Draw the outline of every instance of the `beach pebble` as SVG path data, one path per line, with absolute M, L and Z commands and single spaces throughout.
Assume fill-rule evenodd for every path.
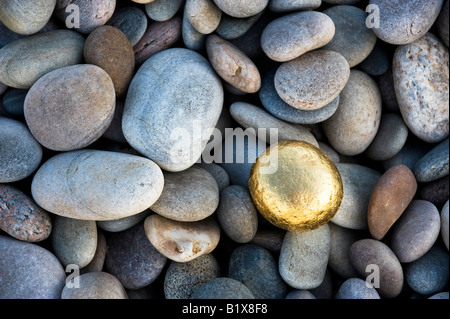
M 201 220 L 213 214 L 219 205 L 219 191 L 217 183 L 212 175 L 205 170 L 196 166 L 193 166 L 181 172 L 163 172 L 164 178 L 164 187 L 161 195 L 155 203 L 151 206 L 151 210 L 167 218 L 178 221 L 191 222 Z
M 154 21 L 166 21 L 174 17 L 182 5 L 184 1 L 182 0 L 156 0 L 149 3 L 145 4 L 145 10 L 150 19 Z
M 167 260 L 165 256 L 160 253 L 149 241 L 144 230 L 143 221 L 124 231 L 108 234 L 107 240 L 108 249 L 105 260 L 105 270 L 116 277 L 126 289 L 139 289 L 153 283 L 162 272 Z
M 213 254 L 206 254 L 188 262 L 182 263 L 171 261 L 165 274 L 164 281 L 164 295 L 166 299 L 189 299 L 197 288 L 209 281 L 220 276 L 220 266 Z
M 163 51 L 173 46 L 181 37 L 182 22 L 180 17 L 176 16 L 166 21 L 160 22 L 156 21 L 149 24 L 144 34 L 139 41 L 133 47 L 136 65 L 141 65 L 156 53 Z
M 218 36 L 213 34 L 208 36 L 206 39 L 206 49 L 209 60 L 212 66 L 219 76 L 228 83 L 239 90 L 246 93 L 255 93 L 260 89 L 261 83 L 261 78 L 257 67 L 242 51 L 229 42 L 224 40 Z
M 449 299 L 449 292 L 442 292 L 435 294 L 428 298 L 429 299 Z
M 434 246 L 424 255 L 420 258 L 406 265 L 405 274 L 406 281 L 409 287 L 416 292 L 423 295 L 430 295 L 443 291 L 449 282 L 449 256 L 447 251 L 440 247 Z
M 317 8 L 321 6 L 323 0 L 272 0 L 269 4 L 269 9 L 274 12 L 280 13 L 283 12 L 287 12 L 305 10 L 312 10 Z
M 14 32 L 9 29 L 0 21 L 0 48 L 1 48 L 6 45 L 19 39 L 22 38 L 26 37 L 26 35 L 21 35 Z
M 0 82 L 13 88 L 28 89 L 41 77 L 51 71 L 70 65 L 81 63 L 83 59 L 83 52 L 84 38 L 77 32 L 70 30 L 57 30 L 37 34 L 20 39 L 9 44 L 0 49 Z
M 401 45 L 413 42 L 423 36 L 431 28 L 438 16 L 444 0 L 437 0 L 433 1 L 423 0 L 402 0 L 393 4 L 388 0 L 370 0 L 368 4 L 378 6 L 377 11 L 380 15 L 379 28 L 373 28 L 373 32 L 382 40 L 388 43 L 396 45 Z
M 324 3 L 333 4 L 355 4 L 361 1 L 362 0 L 323 0 Z
M 362 62 L 358 64 L 358 69 L 366 73 L 371 76 L 380 76 L 384 74 L 389 70 L 391 63 L 391 57 L 388 51 L 382 46 L 376 44 L 371 52 Z
M 371 192 L 367 213 L 368 226 L 372 237 L 376 239 L 381 240 L 406 209 L 413 199 L 417 189 L 417 182 L 411 170 L 404 165 L 400 164 L 389 169 L 381 176 Z
M 316 50 L 304 54 L 297 58 L 288 62 L 282 63 L 276 72 L 274 80 L 276 90 L 279 96 L 288 104 L 295 108 L 303 110 L 316 110 L 321 108 L 332 102 L 341 92 L 349 81 L 350 73 L 349 65 L 343 56 L 336 52 L 324 50 Z M 355 80 L 356 74 L 351 77 L 351 83 L 355 82 L 360 83 L 359 79 Z M 349 91 L 348 87 L 345 91 Z M 358 71 L 351 71 L 353 73 Z
M 48 213 L 42 209 L 27 195 L 12 185 L 4 184 L 0 184 L 0 229 L 19 240 L 30 242 L 39 242 L 48 238 L 52 230 L 52 222 Z
M 449 138 L 447 138 L 442 142 L 440 143 L 431 150 L 415 164 L 414 174 L 419 182 L 427 182 L 434 181 L 445 176 L 449 175 Z
M 291 291 L 286 295 L 285 299 L 317 299 L 312 293 L 306 290 L 299 290 L 295 289 Z
M 192 295 L 190 299 L 255 299 L 252 293 L 244 284 L 237 280 L 227 277 L 217 277 L 205 283 L 196 289 Z
M 244 35 L 248 31 L 249 31 L 254 24 L 261 18 L 263 12 L 255 15 L 247 18 L 236 18 L 223 14 L 221 18 L 220 23 L 215 31 L 216 31 L 218 35 L 227 40 L 230 40 L 238 38 Z
M 421 200 L 413 200 L 399 219 L 395 224 L 392 230 L 390 247 L 402 263 L 409 263 L 418 259 L 424 255 L 435 243 L 440 233 L 441 225 L 440 215 L 438 210 L 432 203 Z
M 127 142 L 123 134 L 122 127 L 122 122 L 125 100 L 123 99 L 116 99 L 116 103 L 114 113 L 112 120 L 110 124 L 102 136 L 112 141 L 122 144 L 126 144 Z
M 323 13 L 330 17 L 335 26 L 335 34 L 333 39 L 322 49 L 336 51 L 346 58 L 351 68 L 357 65 L 367 58 L 374 48 L 377 40 L 375 33 L 371 29 L 366 27 L 366 21 L 367 15 L 365 11 L 355 6 L 347 5 L 337 5 L 323 11 Z
M 12 31 L 19 34 L 28 35 L 36 33 L 42 29 L 47 23 L 51 17 L 56 4 L 56 0 L 36 0 L 31 2 L 22 0 L 2 0 L 0 3 L 0 21 Z
M 448 49 L 432 33 L 428 33 L 412 43 L 396 47 L 393 59 L 393 76 L 396 95 L 401 113 L 406 124 L 413 134 L 428 143 L 438 143 L 447 137 L 449 133 L 449 56 Z
M 114 12 L 116 7 L 116 0 L 94 0 L 90 1 L 78 0 L 57 0 L 54 14 L 62 21 L 66 23 L 69 21 L 76 24 L 75 19 L 73 16 L 74 12 L 79 12 L 78 13 L 79 21 L 79 25 L 76 25 L 76 30 L 84 34 L 88 34 L 98 27 L 103 25 L 110 19 Z M 78 9 L 77 11 L 70 5 L 76 5 Z
M 97 228 L 97 247 L 94 256 L 89 264 L 88 264 L 79 270 L 81 274 L 91 272 L 98 272 L 103 270 L 105 260 L 108 247 L 107 246 L 106 240 L 104 232 L 100 229 Z
M 381 299 L 376 289 L 372 287 L 368 288 L 365 280 L 358 278 L 350 278 L 343 282 L 338 291 L 336 295 L 335 299 Z
M 447 0 L 443 6 L 437 20 L 437 26 L 439 34 L 441 39 L 447 46 L 448 48 L 449 44 L 449 1 Z
M 264 53 L 261 47 L 261 43 L 260 39 L 264 28 L 271 20 L 268 16 L 263 14 L 254 24 L 247 32 L 238 38 L 231 40 L 230 41 L 248 56 L 252 59 L 255 59 L 263 57 Z
M 98 227 L 108 232 L 121 232 L 129 229 L 145 219 L 152 212 L 149 210 L 145 210 L 137 214 L 122 218 L 113 220 L 98 221 L 96 222 Z
M 115 27 L 124 33 L 127 38 L 132 46 L 138 43 L 144 34 L 146 30 L 148 25 L 148 21 L 147 17 L 145 13 L 141 8 L 128 6 L 120 8 L 114 11 L 114 13 L 111 18 L 107 21 L 106 25 L 109 25 Z
M 128 39 L 124 33 L 115 27 L 109 26 L 101 26 L 90 33 L 85 42 L 84 49 L 84 58 L 86 63 L 98 66 L 108 73 L 114 85 L 115 92 L 117 97 L 125 95 L 129 85 L 134 75 L 135 62 L 133 49 Z
M 189 49 L 197 51 L 203 50 L 205 47 L 206 35 L 199 32 L 193 27 L 186 13 L 186 10 L 183 11 L 182 26 L 181 35 L 184 45 Z
M 408 138 L 403 148 L 395 155 L 391 158 L 382 162 L 383 168 L 386 170 L 394 166 L 399 164 L 403 164 L 408 167 L 412 171 L 414 171 L 415 165 L 430 149 L 430 145 L 413 137 L 414 136 L 408 135 L 412 138 Z
M 277 263 L 269 251 L 261 247 L 250 244 L 245 244 L 237 247 L 232 253 L 229 260 L 229 277 L 242 282 L 252 293 L 256 299 L 283 299 L 287 293 L 287 285 L 280 276 L 278 270 Z M 261 274 L 256 277 L 255 274 Z
M 262 104 L 267 111 L 274 116 L 280 119 L 291 123 L 304 124 L 311 124 L 320 123 L 331 117 L 336 111 L 339 105 L 339 96 L 338 96 L 328 104 L 321 108 L 316 110 L 303 110 L 294 108 L 282 100 L 275 89 L 274 79 L 276 70 L 271 70 L 263 78 L 261 87 L 259 91 L 259 97 Z
M 226 14 L 236 18 L 244 18 L 252 16 L 257 14 L 261 12 L 265 9 L 269 2 L 269 0 L 243 0 L 239 1 L 219 0 L 214 0 L 215 4 Z
M 211 217 L 195 222 L 184 222 L 176 221 L 154 214 L 145 219 L 144 226 L 147 237 L 154 247 L 165 256 L 170 259 L 177 262 L 187 262 L 213 251 L 219 243 L 220 235 L 220 228 L 217 222 Z
M 0 235 L 0 251 L 2 255 L 0 259 L 0 278 L 2 283 L 0 286 L 0 299 L 59 299 L 66 279 L 66 275 L 62 266 L 58 259 L 48 250 L 35 244 L 23 242 L 19 240 Z
M 375 186 L 382 174 L 371 168 L 357 164 L 347 163 L 338 163 L 336 166 L 341 176 L 344 189 L 344 196 L 340 206 L 336 214 L 331 221 L 332 222 L 342 227 L 358 230 L 368 229 L 367 214 L 368 206 L 371 194 Z
M 126 139 L 132 147 L 145 156 L 155 161 L 162 169 L 173 172 L 185 170 L 193 165 L 199 158 L 218 120 L 222 110 L 224 94 L 222 84 L 207 60 L 202 56 L 194 51 L 181 48 L 172 48 L 159 53 L 148 60 L 138 70 L 129 87 L 123 117 L 122 129 Z M 149 131 L 149 127 L 155 128 Z
M 220 202 L 216 212 L 217 219 L 221 228 L 225 233 L 229 237 L 234 241 L 240 243 L 246 243 L 252 240 L 256 233 L 258 226 L 258 212 L 254 205 L 248 189 L 243 186 L 237 185 L 230 185 L 220 192 Z
M 373 160 L 380 161 L 388 160 L 398 154 L 404 146 L 407 140 L 408 134 L 408 129 L 400 115 L 393 113 L 384 112 L 381 116 L 379 129 L 374 139 L 364 153 L 367 157 Z
M 79 149 L 89 145 L 101 137 L 111 123 L 114 114 L 115 102 L 115 93 L 113 83 L 109 75 L 102 69 L 96 66 L 87 64 L 81 64 L 57 69 L 40 78 L 29 91 L 25 99 L 24 110 L 25 119 L 31 132 L 38 142 L 47 148 L 58 151 L 67 151 Z M 68 87 L 67 82 L 75 84 Z
M 319 148 L 329 157 L 331 158 L 331 159 L 335 164 L 340 163 L 340 156 L 331 146 L 326 143 L 319 141 L 318 144 L 319 144 Z
M 7 91 L 8 87 L 2 83 L 0 81 L 0 96 L 2 95 Z
M 269 251 L 273 254 L 277 255 L 280 253 L 282 245 L 286 231 L 279 228 L 273 228 L 269 229 L 258 229 L 254 237 L 249 243 L 257 245 Z
M 79 288 L 75 289 L 65 286 L 61 294 L 61 299 L 128 299 L 128 297 L 125 289 L 117 278 L 106 272 L 91 272 L 83 274 L 78 277 L 79 283 Z
M 8 183 L 21 180 L 33 174 L 37 169 L 41 162 L 43 153 L 41 145 L 36 140 L 30 132 L 27 126 L 16 120 L 0 116 L 0 183 Z
M 6 112 L 10 115 L 15 116 L 23 116 L 24 114 L 24 103 L 28 90 L 24 89 L 16 89 L 12 88 L 7 91 L 4 95 L 2 99 L 3 107 Z
M 51 235 L 51 241 L 53 250 L 55 254 L 64 266 L 68 266 L 70 263 L 76 265 L 81 268 L 89 264 L 92 260 L 95 254 L 97 247 L 97 229 L 95 221 L 74 219 L 60 216 L 54 216 L 53 221 L 53 229 Z
M 261 108 L 245 102 L 235 102 L 230 107 L 230 114 L 243 128 L 247 129 L 249 128 L 254 130 L 259 138 L 264 140 L 272 144 L 274 139 L 273 130 L 277 129 L 277 142 L 285 140 L 298 140 L 307 142 L 317 147 L 318 147 L 318 142 L 309 130 L 301 126 L 295 126 L 273 117 Z
M 357 70 L 352 70 L 347 84 L 340 94 L 340 100 L 338 109 L 330 118 L 322 123 L 323 129 L 332 147 L 340 154 L 350 156 L 354 156 L 362 153 L 367 149 L 374 139 L 378 131 L 380 123 L 382 107 L 381 95 L 376 82 L 369 75 Z
M 436 207 L 441 208 L 446 202 L 449 198 L 449 175 L 448 175 L 440 179 L 427 183 L 422 183 L 420 191 L 418 193 L 418 199 L 422 199 L 433 203 Z
M 382 74 L 377 77 L 377 82 L 382 96 L 383 106 L 386 111 L 400 114 L 398 103 L 396 96 L 393 79 L 392 67 L 391 65 L 386 72 Z M 391 58 L 389 62 L 390 64 L 392 59 Z
M 219 25 L 221 21 L 222 16 L 222 12 L 215 4 L 212 0 L 186 0 L 185 12 L 190 22 L 194 29 L 203 34 L 209 34 L 215 31 Z
M 445 245 L 449 250 L 449 202 L 447 199 L 447 201 L 442 209 L 440 214 L 441 222 L 441 235 Z
M 230 179 L 226 171 L 220 166 L 219 165 L 212 162 L 210 163 L 200 162 L 202 163 L 196 163 L 195 165 L 201 168 L 202 168 L 212 175 L 216 182 L 218 186 L 219 192 L 220 192 L 224 189 L 230 185 Z
M 279 258 L 279 272 L 284 281 L 290 286 L 297 289 L 311 289 L 319 286 L 323 282 L 329 257 L 330 247 L 330 233 L 329 226 L 326 224 L 312 231 L 287 232 L 284 238 Z
M 361 239 L 353 244 L 350 249 L 350 259 L 352 264 L 359 274 L 365 278 L 371 273 L 366 271 L 368 266 L 371 265 L 375 265 L 378 267 L 379 281 L 379 287 L 377 291 L 381 297 L 388 298 L 395 298 L 401 293 L 404 283 L 404 275 L 402 266 L 396 256 L 388 246 L 382 242 L 374 239 Z
M 350 257 L 349 253 L 351 245 L 355 242 L 361 239 L 362 235 L 358 232 L 350 229 L 339 226 L 333 223 L 329 223 L 330 233 L 330 252 L 328 264 L 328 267 L 338 274 L 340 276 L 347 279 L 354 277 L 358 277 L 358 273 L 356 271 L 353 267 L 350 261 Z
M 262 48 L 266 55 L 271 59 L 278 62 L 284 62 L 292 60 L 302 55 L 307 52 L 322 47 L 331 41 L 335 33 L 335 27 L 333 21 L 324 13 L 316 11 L 303 11 L 285 15 L 270 22 L 265 28 L 261 36 L 261 42 Z
M 115 152 L 92 150 L 81 150 L 71 152 L 61 153 L 51 158 L 42 165 L 34 176 L 31 187 L 32 195 L 37 204 L 48 211 L 61 216 L 86 220 L 109 220 L 122 218 L 142 212 L 153 204 L 159 197 L 162 191 L 164 182 L 161 169 L 153 162 L 143 157 Z

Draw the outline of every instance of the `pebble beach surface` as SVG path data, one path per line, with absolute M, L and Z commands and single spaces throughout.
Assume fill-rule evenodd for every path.
M 52 0 L 46 1 L 0 0 L 0 299 L 449 299 L 449 69 L 448 0 L 91 0 Z

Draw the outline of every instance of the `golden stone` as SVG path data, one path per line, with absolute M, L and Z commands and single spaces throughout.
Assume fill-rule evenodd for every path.
M 340 174 L 332 160 L 322 151 L 309 143 L 301 141 L 282 141 L 271 146 L 257 158 L 250 171 L 249 188 L 254 204 L 262 215 L 270 222 L 280 228 L 291 231 L 304 231 L 316 229 L 330 221 L 336 213 L 341 203 L 343 196 L 343 186 Z

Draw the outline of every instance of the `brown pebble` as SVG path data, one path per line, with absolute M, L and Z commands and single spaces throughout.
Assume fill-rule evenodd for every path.
M 84 57 L 86 63 L 96 65 L 105 70 L 112 79 L 117 97 L 123 96 L 126 92 L 134 74 L 135 62 L 133 49 L 128 39 L 124 33 L 115 27 L 109 26 L 101 26 L 93 31 L 88 37 L 85 42 L 84 49 Z
M 395 222 L 402 214 L 413 198 L 417 189 L 417 184 L 414 175 L 408 167 L 402 164 L 399 164 L 389 169 L 380 177 L 372 192 L 369 202 L 367 215 L 369 230 L 373 238 L 380 240 L 383 238 Z

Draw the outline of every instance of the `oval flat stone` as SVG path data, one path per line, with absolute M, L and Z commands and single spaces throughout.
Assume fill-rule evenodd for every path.
M 89 34 L 85 42 L 84 49 L 84 58 L 86 63 L 98 66 L 108 73 L 114 85 L 115 92 L 117 97 L 125 95 L 129 85 L 134 75 L 135 62 L 133 49 L 128 39 L 124 33 L 115 27 L 109 26 L 100 26 Z
M 220 23 L 215 31 L 216 31 L 218 35 L 227 40 L 237 39 L 242 36 L 248 31 L 249 31 L 254 24 L 261 18 L 263 12 L 255 15 L 247 18 L 235 18 L 224 14 L 221 18 Z
M 108 249 L 105 260 L 105 267 L 106 271 L 116 277 L 126 289 L 139 289 L 153 283 L 161 273 L 167 261 L 166 257 L 159 252 L 149 241 L 144 230 L 143 221 L 126 230 L 109 234 L 107 241 Z
M 317 51 L 308 52 L 297 58 L 288 62 L 282 63 L 276 72 L 274 80 L 276 90 L 279 96 L 288 104 L 295 108 L 303 110 L 315 110 L 323 107 L 330 103 L 339 95 L 346 85 L 350 75 L 349 65 L 343 56 L 336 52 L 323 50 L 315 50 Z
M 322 0 L 274 0 L 270 1 L 269 6 L 270 10 L 274 12 L 287 12 L 305 10 L 312 10 L 317 8 L 321 6 L 322 2 Z
M 398 258 L 401 263 L 408 263 L 418 259 L 424 255 L 435 243 L 439 235 L 441 227 L 440 215 L 438 210 L 432 203 L 421 200 L 413 200 L 394 226 L 392 230 L 391 242 L 390 246 Z
M 447 249 L 449 249 L 449 202 L 447 199 L 447 201 L 443 207 L 440 214 L 441 222 L 441 236 Z
M 180 262 L 187 262 L 213 251 L 219 243 L 220 235 L 220 227 L 212 217 L 204 219 L 200 221 L 190 222 L 184 222 L 176 221 L 154 214 L 146 218 L 144 225 L 147 237 L 155 248 L 162 254 L 173 261 Z
M 271 59 L 278 62 L 286 62 L 301 56 L 305 53 L 324 46 L 332 40 L 335 33 L 335 27 L 333 21 L 326 14 L 316 11 L 304 11 L 288 14 L 276 19 L 269 23 L 265 28 L 261 36 L 261 46 L 266 55 Z
M 89 220 L 82 220 L 58 216 L 54 216 L 53 223 L 53 230 L 51 236 L 52 247 L 55 254 L 65 267 L 71 264 L 77 265 L 80 269 L 86 266 L 93 260 L 97 246 L 97 229 L 95 221 Z
M 97 229 L 97 247 L 94 256 L 89 264 L 79 270 L 81 274 L 91 272 L 96 272 L 101 271 L 103 270 L 106 254 L 108 248 L 106 243 L 105 234 L 99 229 Z
M 28 90 L 22 89 L 18 89 L 10 88 L 4 95 L 2 101 L 4 110 L 9 114 L 15 116 L 23 116 L 24 114 L 24 101 L 28 92 Z
M 379 76 L 377 82 L 382 96 L 383 104 L 387 112 L 401 113 L 400 112 L 397 99 L 394 86 L 392 68 L 392 64 L 386 72 Z M 392 57 L 390 57 L 389 63 L 391 64 Z
M 344 195 L 340 206 L 336 214 L 331 221 L 332 222 L 342 227 L 360 230 L 368 228 L 367 215 L 367 210 L 371 194 L 375 186 L 382 174 L 375 170 L 368 167 L 356 164 L 344 163 L 337 163 L 336 166 L 341 176 L 344 189 Z
M 216 6 L 212 0 L 186 0 L 185 12 L 192 26 L 199 32 L 203 34 L 209 34 L 215 31 L 219 25 L 222 15 L 222 11 Z
M 253 238 L 249 243 L 254 244 L 266 249 L 274 254 L 279 254 L 281 250 L 282 244 L 286 231 L 279 228 L 271 228 L 269 229 L 259 228 Z
M 128 297 L 125 289 L 117 278 L 106 272 L 89 272 L 91 273 L 86 273 L 79 276 L 79 286 L 77 289 L 69 288 L 65 286 L 61 294 L 61 299 L 128 299 Z
M 98 227 L 108 232 L 121 232 L 131 228 L 145 219 L 152 212 L 148 209 L 137 214 L 122 218 L 112 220 L 96 221 Z
M 373 29 L 378 38 L 390 44 L 399 45 L 410 43 L 418 39 L 428 32 L 434 23 L 438 16 L 444 0 L 429 1 L 425 0 L 401 0 L 394 3 L 388 0 L 370 0 L 368 4 L 377 6 L 379 15 L 379 27 Z
M 422 187 L 418 194 L 418 199 L 426 200 L 432 203 L 439 208 L 443 207 L 445 203 L 449 198 L 449 175 L 448 175 L 440 179 L 427 183 L 421 185 Z
M 185 170 L 194 164 L 199 158 L 221 114 L 223 103 L 223 88 L 220 80 L 204 57 L 193 51 L 181 48 L 172 48 L 159 53 L 148 60 L 140 68 L 131 83 L 127 95 L 122 126 L 125 137 L 132 147 L 147 157 L 155 161 L 162 169 L 173 172 Z
M 56 0 L 39 0 L 30 2 L 25 0 L 2 0 L 0 3 L 0 21 L 12 31 L 19 34 L 26 35 L 34 34 L 43 28 L 49 20 L 52 14 L 56 4 Z
M 27 195 L 18 189 L 11 185 L 5 184 L 0 184 L 0 229 L 17 239 L 29 242 L 37 242 L 47 239 L 52 230 L 52 222 L 48 213 L 42 209 Z
M 447 252 L 442 248 L 438 246 L 433 246 L 426 254 L 417 260 L 406 265 L 405 274 L 406 281 L 409 287 L 414 291 L 423 295 L 431 295 L 443 291 L 449 282 L 449 261 L 448 250 Z
M 54 14 L 61 20 L 65 22 L 74 20 L 73 14 L 78 11 L 74 11 L 73 7 L 66 8 L 71 5 L 75 5 L 78 7 L 79 23 L 79 27 L 75 30 L 84 34 L 88 34 L 98 27 L 103 25 L 110 19 L 114 12 L 116 7 L 116 0 L 92 0 L 87 2 L 83 0 L 57 0 Z
M 138 42 L 142 37 L 147 29 L 148 21 L 147 17 L 144 11 L 141 8 L 129 6 L 127 7 L 123 7 L 114 11 L 114 13 L 111 18 L 107 21 L 106 25 L 110 25 L 117 28 L 125 34 L 129 41 L 132 46 L 138 43 Z
M 108 74 L 102 69 L 96 66 L 87 64 L 78 65 L 58 69 L 46 74 L 35 83 L 29 91 L 25 99 L 24 110 L 25 119 L 32 134 L 43 146 L 52 150 L 61 151 L 67 151 L 79 149 L 89 145 L 101 137 L 111 123 L 114 114 L 115 104 L 115 94 L 113 82 Z M 73 83 L 69 88 L 67 83 Z
M 380 299 L 379 295 L 375 288 L 371 288 L 367 287 L 366 281 L 359 278 L 350 278 L 343 282 L 338 291 L 335 298 L 338 299 Z
M 0 81 L 8 86 L 16 88 L 27 89 L 31 87 L 39 78 L 51 71 L 66 66 L 81 63 L 83 58 L 83 51 L 84 39 L 79 33 L 69 30 L 57 30 L 37 34 L 20 39 L 9 44 L 0 49 Z
M 360 154 L 367 149 L 374 139 L 378 131 L 381 119 L 382 103 L 380 92 L 376 83 L 369 75 L 357 70 L 352 70 L 347 84 L 340 94 L 340 100 L 338 109 L 330 118 L 322 123 L 323 129 L 332 147 L 342 155 L 353 156 Z
M 186 14 L 186 10 L 184 10 L 183 13 L 181 36 L 184 44 L 186 48 L 197 51 L 203 50 L 205 46 L 206 35 L 199 32 L 193 27 L 188 18 Z
M 139 41 L 133 47 L 136 65 L 141 65 L 153 55 L 159 52 L 167 49 L 174 45 L 181 37 L 182 25 L 180 17 L 176 16 L 166 21 L 160 22 L 156 21 L 149 24 L 146 31 Z
M 257 14 L 261 12 L 265 9 L 268 4 L 269 0 L 244 0 L 238 1 L 218 0 L 214 0 L 215 4 L 226 14 L 236 18 L 244 18 L 252 16 Z
M 164 279 L 164 295 L 166 299 L 186 299 L 190 298 L 197 288 L 209 281 L 220 276 L 220 266 L 213 254 L 206 254 L 188 262 L 180 263 L 172 261 L 166 271 Z
M 290 286 L 297 289 L 310 289 L 317 288 L 323 282 L 329 257 L 330 247 L 330 232 L 329 227 L 327 224 L 310 231 L 287 232 L 282 245 L 279 260 L 279 272 L 284 281 Z
M 206 39 L 206 48 L 208 57 L 211 64 L 214 69 L 221 78 L 234 87 L 246 93 L 255 93 L 260 89 L 261 83 L 261 78 L 257 67 L 241 50 L 229 42 L 224 40 L 218 36 L 213 34 L 208 36 Z
M 380 126 L 374 139 L 365 152 L 365 155 L 371 159 L 379 161 L 387 160 L 393 157 L 401 151 L 407 140 L 408 134 L 408 129 L 401 116 L 394 113 L 382 113 L 380 121 Z
M 331 269 L 343 278 L 347 279 L 359 276 L 357 272 L 353 267 L 350 261 L 349 251 L 352 244 L 357 241 L 361 239 L 361 235 L 359 232 L 346 228 L 337 225 L 333 223 L 329 223 L 330 233 L 330 253 L 329 257 L 328 266 Z
M 373 239 L 361 239 L 353 244 L 350 249 L 350 259 L 352 264 L 361 276 L 365 277 L 371 274 L 366 271 L 368 265 L 374 265 L 378 266 L 379 282 L 379 287 L 377 290 L 380 296 L 386 298 L 395 298 L 401 293 L 404 282 L 404 275 L 402 267 L 397 257 L 387 245 L 380 241 Z
M 48 250 L 35 244 L 23 242 L 19 240 L 4 236 L 0 236 L 0 250 L 2 258 L 0 258 L 0 278 L 2 283 L 0 286 L 0 299 L 59 299 L 66 280 L 66 274 L 59 260 Z
M 229 260 L 229 277 L 242 282 L 252 293 L 256 299 L 281 299 L 285 297 L 287 293 L 287 286 L 279 274 L 277 263 L 269 251 L 261 247 L 250 244 L 245 244 L 237 247 L 232 253 Z
M 31 175 L 39 166 L 42 158 L 42 147 L 36 140 L 28 129 L 28 127 L 21 122 L 8 118 L 0 116 L 0 183 L 8 183 L 21 180 Z
M 386 73 L 390 69 L 391 65 L 391 56 L 387 50 L 382 45 L 376 44 L 371 52 L 362 62 L 358 64 L 358 69 L 366 73 L 371 76 L 380 76 Z M 378 78 L 380 81 L 381 83 L 381 78 Z
M 397 47 L 393 60 L 393 74 L 395 91 L 401 113 L 406 124 L 413 134 L 428 143 L 440 142 L 448 136 L 449 132 L 449 55 L 448 50 L 432 33 L 428 33 L 412 43 Z
M 369 230 L 373 238 L 381 240 L 393 225 L 403 213 L 414 197 L 417 190 L 417 182 L 412 172 L 405 165 L 399 164 L 386 171 L 380 178 L 373 189 L 370 198 L 368 206 L 367 217 Z
M 261 88 L 259 91 L 259 97 L 262 104 L 267 111 L 274 116 L 280 119 L 291 123 L 304 124 L 313 124 L 322 122 L 331 117 L 336 111 L 339 105 L 339 95 L 333 101 L 321 108 L 316 110 L 303 110 L 292 107 L 281 99 L 276 90 L 274 82 L 275 70 L 274 70 L 267 73 L 263 78 Z
M 169 219 L 180 221 L 191 222 L 201 220 L 213 214 L 219 205 L 219 191 L 217 183 L 212 175 L 205 170 L 196 166 L 193 166 L 181 172 L 163 172 L 164 176 L 164 187 L 161 195 L 155 203 L 151 206 L 151 210 Z
M 375 33 L 371 29 L 366 26 L 366 21 L 367 15 L 365 11 L 355 6 L 347 5 L 337 5 L 323 11 L 323 13 L 330 17 L 335 26 L 335 33 L 333 39 L 322 49 L 335 51 L 344 56 L 347 60 L 351 68 L 357 65 L 367 58 L 374 48 L 377 40 Z
M 237 280 L 227 277 L 217 277 L 205 283 L 198 288 L 192 295 L 190 299 L 256 299 L 251 292 L 244 284 Z
M 222 230 L 234 241 L 240 243 L 246 243 L 252 240 L 256 233 L 258 226 L 258 212 L 254 205 L 248 189 L 239 185 L 231 185 L 222 190 L 220 194 L 220 201 L 216 213 L 217 218 Z
M 412 171 L 414 171 L 415 164 L 428 152 L 430 148 L 430 144 L 426 143 L 408 135 L 412 138 L 407 139 L 407 141 L 402 149 L 393 157 L 389 159 L 382 162 L 384 170 L 390 169 L 389 168 L 399 164 L 403 164 L 408 167 Z
M 175 15 L 182 5 L 184 1 L 182 0 L 157 0 L 159 1 L 154 1 L 145 4 L 145 10 L 150 19 L 154 21 L 166 21 L 170 19 Z
M 272 143 L 274 139 L 272 131 L 273 129 L 277 129 L 277 138 L 276 142 L 288 140 L 304 141 L 318 147 L 318 143 L 316 139 L 309 130 L 301 126 L 294 126 L 288 123 L 282 121 L 270 115 L 261 108 L 245 102 L 235 102 L 230 107 L 230 114 L 234 120 L 235 120 L 243 127 L 247 129 L 249 128 L 255 130 L 259 138 Z
M 81 150 L 72 152 L 61 153 L 51 158 L 42 165 L 34 176 L 31 187 L 33 197 L 38 205 L 55 214 L 67 217 L 88 220 L 109 220 L 121 218 L 140 213 L 152 205 L 158 198 L 162 192 L 164 181 L 161 169 L 153 162 L 143 157 L 115 152 L 92 150 Z
M 196 163 L 195 165 L 201 168 L 202 168 L 211 174 L 216 181 L 216 182 L 218 186 L 219 192 L 230 185 L 230 179 L 227 173 L 222 167 L 217 164 L 213 163 L 207 163 L 201 162 L 203 163 Z
M 431 150 L 415 164 L 414 170 L 414 174 L 419 182 L 430 182 L 449 175 L 449 138 L 447 138 L 440 143 Z

